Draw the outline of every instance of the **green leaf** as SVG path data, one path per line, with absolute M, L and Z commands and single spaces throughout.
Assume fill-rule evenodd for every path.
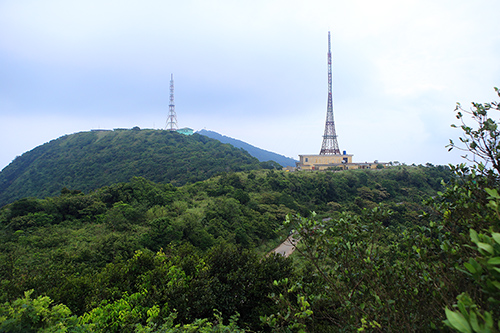
M 489 244 L 481 242 L 477 242 L 477 247 L 481 249 L 488 252 L 488 253 L 493 254 L 494 252 L 494 251 L 493 247 Z
M 492 237 L 498 245 L 499 243 L 500 245 L 500 233 L 492 233 Z
M 475 332 L 479 332 L 481 330 L 477 319 L 477 313 L 476 315 L 475 311 L 471 311 L 470 316 L 470 323 L 472 327 L 472 328 Z
M 500 199 L 500 195 L 499 195 L 497 190 L 495 189 L 485 188 L 485 190 L 488 194 L 490 197 L 489 199 L 493 198 L 496 199 Z
M 466 319 L 464 318 L 462 314 L 449 310 L 447 307 L 445 308 L 446 316 L 451 326 L 460 332 L 465 333 L 472 333 L 471 327 L 470 326 Z
M 472 242 L 477 243 L 479 242 L 478 236 L 477 232 L 473 229 L 470 229 L 470 237 L 472 241 Z
M 473 266 L 476 272 L 481 273 L 482 271 L 482 266 L 474 259 L 473 258 L 469 258 L 469 264 Z
M 486 327 L 489 328 L 493 328 L 493 324 L 494 325 L 492 316 L 490 312 L 485 311 L 484 314 L 484 318 Z
M 491 281 L 492 284 L 498 289 L 500 289 L 500 282 L 496 281 Z
M 469 263 L 464 263 L 465 268 L 472 274 L 475 274 L 476 272 L 475 268 Z
M 499 265 L 500 263 L 500 257 L 492 257 L 494 258 L 490 258 L 487 262 L 487 264 L 492 265 Z
M 465 305 L 462 301 L 459 301 L 457 305 L 459 309 L 461 314 L 468 323 L 469 320 L 469 314 Z

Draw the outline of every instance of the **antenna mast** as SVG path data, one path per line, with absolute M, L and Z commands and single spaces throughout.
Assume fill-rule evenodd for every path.
M 175 110 L 174 99 L 174 85 L 173 74 L 171 74 L 170 87 L 170 95 L 169 112 L 167 120 L 165 129 L 171 131 L 176 131 L 178 128 L 177 123 L 177 119 Z
M 331 53 L 330 32 L 328 32 L 328 93 L 327 114 L 325 128 L 321 150 L 319 155 L 329 155 L 340 154 L 340 150 L 338 145 L 334 122 L 333 112 L 332 89 L 332 84 Z

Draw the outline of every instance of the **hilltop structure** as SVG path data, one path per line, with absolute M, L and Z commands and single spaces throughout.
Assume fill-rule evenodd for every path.
M 192 135 L 194 134 L 194 130 L 190 128 L 186 127 L 184 128 L 183 128 L 176 130 L 176 132 L 181 134 L 188 135 Z
M 191 135 L 194 133 L 193 129 L 187 127 L 179 129 L 177 123 L 177 117 L 175 109 L 174 98 L 174 85 L 173 74 L 171 74 L 170 87 L 170 94 L 169 113 L 168 115 L 165 129 L 169 131 L 175 131 L 181 134 L 187 135 Z
M 171 74 L 170 87 L 170 96 L 169 111 L 168 115 L 165 129 L 171 131 L 175 131 L 178 129 L 177 122 L 177 118 L 175 110 L 174 97 L 174 85 L 173 74 Z
M 337 138 L 334 121 L 333 112 L 332 84 L 331 52 L 330 32 L 328 32 L 328 52 L 327 56 L 328 60 L 328 89 L 327 110 L 327 114 L 324 133 L 322 146 L 320 151 L 320 155 L 340 155 L 340 151 L 338 143 Z
M 328 32 L 328 51 L 327 55 L 328 63 L 328 88 L 327 113 L 322 145 L 319 155 L 299 155 L 299 162 L 297 162 L 297 169 L 302 170 L 324 170 L 328 169 L 333 170 L 360 169 L 370 169 L 379 168 L 388 164 L 375 161 L 372 163 L 353 163 L 352 160 L 353 154 L 348 154 L 344 150 L 342 154 L 339 148 L 335 126 L 333 111 L 332 80 L 332 70 L 330 32 Z

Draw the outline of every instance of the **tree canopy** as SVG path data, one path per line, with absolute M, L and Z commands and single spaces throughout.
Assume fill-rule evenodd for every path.
M 255 170 L 236 173 L 225 173 L 207 180 L 177 187 L 170 184 L 154 183 L 143 178 L 134 178 L 130 182 L 113 184 L 88 193 L 64 188 L 59 196 L 43 199 L 27 198 L 16 201 L 0 209 L 0 279 L 2 283 L 0 302 L 9 302 L 19 298 L 25 303 L 40 297 L 49 297 L 54 304 L 64 304 L 79 321 L 97 327 L 115 311 L 132 311 L 128 328 L 118 325 L 117 330 L 135 330 L 135 324 L 148 325 L 148 312 L 158 308 L 159 314 L 149 322 L 164 326 L 174 314 L 173 323 L 187 325 L 199 319 L 213 318 L 214 309 L 220 312 L 226 325 L 230 317 L 239 314 L 238 325 L 256 330 L 271 330 L 262 326 L 260 318 L 277 310 L 276 305 L 269 295 L 276 291 L 275 281 L 297 278 L 298 271 L 293 267 L 291 259 L 264 255 L 289 234 L 289 228 L 281 225 L 288 214 L 309 216 L 313 210 L 326 217 L 338 217 L 347 212 L 355 213 L 382 204 L 394 208 L 394 214 L 383 223 L 394 228 L 415 223 L 420 210 L 425 209 L 420 200 L 442 189 L 441 180 L 448 180 L 451 174 L 447 168 L 430 166 L 400 167 L 379 170 L 356 170 L 348 172 L 295 173 L 273 170 Z M 32 289 L 29 300 L 24 293 Z M 101 326 L 106 332 L 110 326 Z
M 198 134 L 187 136 L 175 132 L 156 130 L 137 130 L 100 131 L 82 132 L 64 136 L 40 146 L 18 157 L 0 172 L 0 207 L 17 199 L 28 197 L 42 198 L 58 194 L 64 187 L 88 192 L 106 185 L 129 181 L 133 176 L 142 177 L 155 182 L 170 183 L 177 186 L 206 179 L 223 172 L 229 172 L 276 167 L 271 162 L 261 163 L 242 150 Z

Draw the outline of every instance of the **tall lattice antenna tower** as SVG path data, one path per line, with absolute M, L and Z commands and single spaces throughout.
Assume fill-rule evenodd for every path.
M 178 128 L 177 123 L 177 119 L 175 110 L 174 99 L 174 85 L 173 74 L 171 74 L 170 87 L 170 95 L 169 112 L 167 120 L 165 129 L 171 131 L 176 131 Z
M 332 82 L 331 53 L 330 32 L 328 32 L 328 91 L 327 114 L 325 128 L 321 150 L 319 155 L 329 155 L 340 154 L 340 150 L 338 145 L 337 138 L 334 121 L 333 112 L 332 89 Z

